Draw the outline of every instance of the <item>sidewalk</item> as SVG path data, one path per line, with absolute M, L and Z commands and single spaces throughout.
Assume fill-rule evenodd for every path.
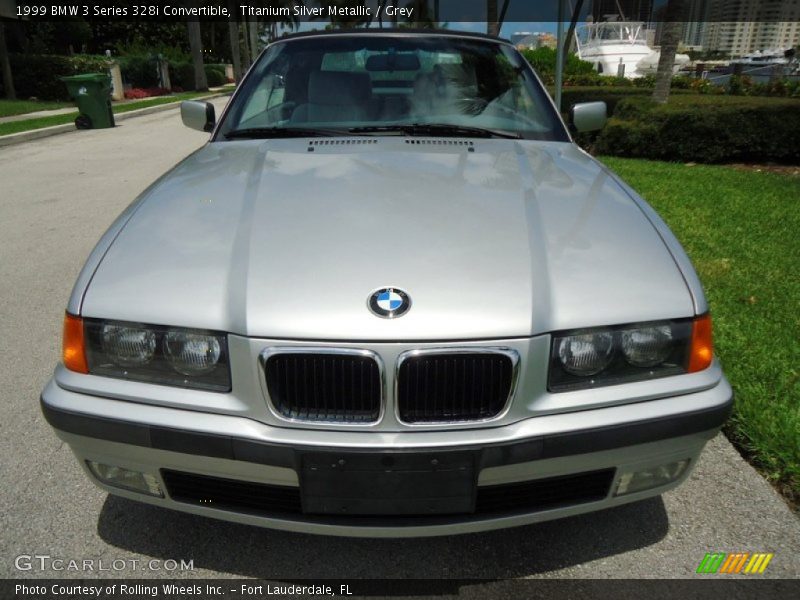
M 0 124 L 5 123 L 39 118 L 63 114 L 76 113 L 78 108 L 74 107 L 69 107 L 71 108 L 66 108 L 50 110 L 37 111 L 4 117 L 0 117 Z
M 77 107 L 73 107 L 58 109 L 37 111 L 4 117 L 0 117 L 0 124 L 11 122 L 21 121 L 72 113 L 77 113 Z M 170 95 L 154 96 L 138 99 L 128 99 L 112 102 L 112 109 L 140 102 L 144 102 L 160 98 L 166 98 Z M 208 90 L 209 95 L 226 93 L 233 90 L 227 86 L 213 87 Z
M 73 133 L 79 131 L 72 122 L 46 127 L 42 127 L 4 135 L 0 135 L 0 147 L 12 145 L 28 141 L 65 133 Z M 115 121 L 118 123 L 125 120 L 158 112 L 180 108 L 181 100 L 153 105 L 114 114 Z M 0 119 L 0 124 L 11 121 L 30 120 L 43 117 L 66 114 L 73 114 L 77 116 L 77 108 L 70 109 L 60 109 L 49 111 L 41 111 Z M 226 88 L 211 88 L 207 95 L 192 98 L 192 100 L 205 101 L 231 95 L 234 90 Z M 140 100 L 115 103 L 113 107 L 129 105 L 138 102 L 145 102 L 149 100 L 169 97 L 167 96 L 156 96 Z

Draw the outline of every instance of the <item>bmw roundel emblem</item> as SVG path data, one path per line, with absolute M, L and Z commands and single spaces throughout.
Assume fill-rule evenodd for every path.
M 411 302 L 410 298 L 406 292 L 400 289 L 391 287 L 385 287 L 377 290 L 370 294 L 368 301 L 368 306 L 371 311 L 379 317 L 391 319 L 401 316 L 407 312 L 411 306 Z

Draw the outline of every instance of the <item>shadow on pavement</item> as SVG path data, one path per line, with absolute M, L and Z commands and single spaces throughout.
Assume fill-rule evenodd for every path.
M 575 565 L 648 546 L 661 540 L 668 533 L 669 521 L 661 497 L 598 512 L 524 527 L 458 536 L 415 539 L 368 539 L 327 537 L 292 533 L 234 524 L 151 506 L 108 495 L 99 518 L 98 533 L 105 542 L 121 549 L 164 560 L 194 560 L 194 569 L 206 569 L 232 575 L 269 579 L 328 578 L 503 578 L 522 577 Z

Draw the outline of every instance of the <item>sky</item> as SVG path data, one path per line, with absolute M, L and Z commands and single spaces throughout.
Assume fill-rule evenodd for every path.
M 547 32 L 555 34 L 557 27 L 557 22 L 509 22 L 502 25 L 500 37 L 509 39 L 513 33 L 521 32 Z M 448 30 L 464 31 L 482 33 L 486 33 L 486 22 L 452 22 L 448 24 Z M 298 27 L 297 31 L 305 31 L 324 28 L 325 22 L 301 22 Z M 565 31 L 568 26 L 568 22 L 564 25 Z

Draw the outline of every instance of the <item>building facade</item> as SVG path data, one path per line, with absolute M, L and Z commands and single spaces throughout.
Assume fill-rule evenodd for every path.
M 731 57 L 740 57 L 757 51 L 787 49 L 800 45 L 800 0 L 691 0 L 689 17 L 693 21 L 685 24 L 683 40 L 684 44 L 691 47 L 700 47 L 708 51 L 717 51 Z

